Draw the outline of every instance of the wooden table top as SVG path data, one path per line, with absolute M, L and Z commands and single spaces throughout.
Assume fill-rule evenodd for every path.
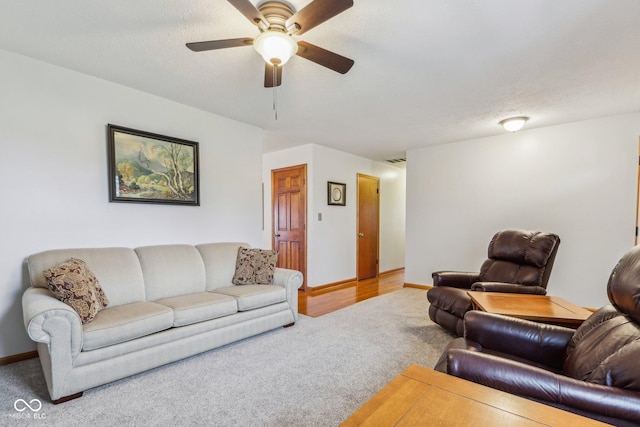
M 559 297 L 538 295 L 473 291 L 468 291 L 475 308 L 480 310 L 524 319 L 573 327 L 577 327 L 593 313 L 585 308 L 578 306 Z
M 413 364 L 340 425 L 343 427 L 358 426 L 370 426 L 374 427 L 395 426 L 401 427 L 414 426 L 485 426 L 489 427 L 502 426 L 518 427 L 531 426 L 587 427 L 608 425 L 603 423 L 478 384 L 416 365 Z

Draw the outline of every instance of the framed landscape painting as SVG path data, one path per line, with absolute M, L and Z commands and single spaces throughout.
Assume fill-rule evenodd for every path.
M 108 124 L 108 147 L 109 201 L 116 202 L 152 203 L 199 206 L 199 191 L 198 143 L 180 139 Z

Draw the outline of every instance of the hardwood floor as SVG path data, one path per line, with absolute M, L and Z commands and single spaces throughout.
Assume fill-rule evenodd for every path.
M 404 268 L 383 273 L 377 278 L 368 279 L 360 281 L 355 281 L 341 285 L 335 289 L 324 289 L 313 291 L 298 291 L 299 300 L 298 305 L 299 313 L 313 317 L 317 317 L 337 310 L 367 299 L 380 295 L 396 291 L 404 287 Z

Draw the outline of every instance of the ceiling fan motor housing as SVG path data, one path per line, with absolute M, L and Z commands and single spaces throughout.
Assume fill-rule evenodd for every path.
M 286 27 L 286 21 L 293 15 L 294 11 L 286 4 L 274 1 L 270 1 L 261 5 L 258 9 L 264 18 L 268 21 L 269 25 L 268 29 L 263 29 L 259 21 L 257 23 L 262 32 L 254 39 L 253 44 L 256 51 L 261 54 L 264 60 L 268 63 L 277 66 L 282 66 L 297 52 L 298 46 L 295 40 L 293 40 Z
M 286 33 L 290 31 L 286 27 L 286 21 L 293 15 L 294 11 L 287 5 L 283 3 L 273 1 L 269 1 L 261 5 L 258 9 L 269 23 L 269 30 L 278 30 Z

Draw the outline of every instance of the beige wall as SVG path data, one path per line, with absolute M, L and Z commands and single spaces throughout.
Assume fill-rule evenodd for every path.
M 609 274 L 617 261 L 634 243 L 635 212 L 640 124 L 640 113 L 591 120 L 462 142 L 408 151 L 407 176 L 407 215 L 406 282 L 430 284 L 432 270 L 457 270 L 476 271 L 485 258 L 488 242 L 496 231 L 508 228 L 518 228 L 556 232 L 562 240 L 548 287 L 550 293 L 589 307 L 598 307 L 607 303 L 606 286 Z
M 400 168 L 314 144 L 309 144 L 295 148 L 264 154 L 263 159 L 263 176 L 265 200 L 265 229 L 263 243 L 264 247 L 271 247 L 271 193 L 270 170 L 306 163 L 308 176 L 307 185 L 308 190 L 307 247 L 307 285 L 313 287 L 355 278 L 356 274 L 356 181 L 358 173 L 380 177 L 380 264 L 379 268 L 381 272 L 404 267 L 405 189 L 405 170 Z M 327 201 L 327 181 L 347 183 L 346 206 L 328 206 Z M 318 214 L 322 214 L 322 221 L 318 221 Z
M 21 296 L 25 287 L 22 263 L 29 254 L 52 248 L 109 246 L 136 246 L 171 243 L 195 243 L 217 241 L 245 241 L 258 247 L 262 240 L 261 217 L 261 178 L 262 130 L 121 86 L 0 50 L 0 94 L 0 174 L 2 183 L 0 217 L 0 358 L 36 349 L 28 338 L 22 320 Z M 201 207 L 108 203 L 106 142 L 106 127 L 109 123 L 200 142 Z

